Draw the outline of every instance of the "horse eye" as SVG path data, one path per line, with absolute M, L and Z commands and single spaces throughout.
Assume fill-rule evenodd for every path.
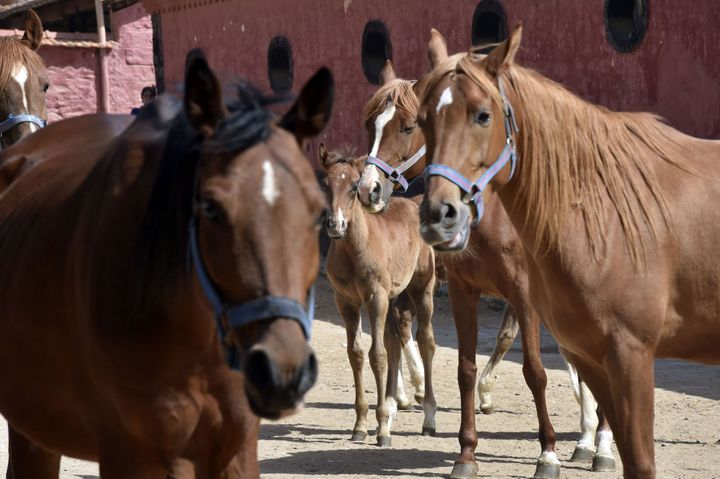
M 401 128 L 401 132 L 406 135 L 407 135 L 411 134 L 414 130 L 415 129 L 415 125 L 411 125 L 413 126 L 405 127 Z
M 488 125 L 490 121 L 490 117 L 491 117 L 489 113 L 484 111 L 482 112 L 475 113 L 474 122 L 482 126 L 486 126 Z
M 216 223 L 220 223 L 225 221 L 225 215 L 223 210 L 221 206 L 215 201 L 211 199 L 206 198 L 201 201 L 200 206 L 200 210 L 205 217 L 211 221 Z

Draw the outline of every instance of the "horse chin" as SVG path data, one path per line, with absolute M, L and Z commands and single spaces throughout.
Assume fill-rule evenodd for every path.
M 449 252 L 459 252 L 464 250 L 467 246 L 470 235 L 470 222 L 466 221 L 463 226 L 450 240 L 443 242 L 434 244 L 433 247 L 435 251 L 444 253 Z
M 332 230 L 328 228 L 326 231 L 329 238 L 333 239 L 334 240 L 338 240 L 344 238 L 345 234 L 346 234 L 346 230 L 339 231 L 335 230 Z
M 363 209 L 369 213 L 374 214 L 379 214 L 385 211 L 389 202 L 383 202 L 365 203 L 361 202 Z
M 302 410 L 304 404 L 303 400 L 291 407 L 281 408 L 277 408 L 267 404 L 262 404 L 263 401 L 247 391 L 248 403 L 253 414 L 261 418 L 272 420 L 279 420 L 297 413 Z

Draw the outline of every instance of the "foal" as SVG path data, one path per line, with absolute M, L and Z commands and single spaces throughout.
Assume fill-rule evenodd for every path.
M 435 346 L 431 321 L 435 280 L 434 255 L 431 248 L 424 244 L 419 236 L 418 207 L 416 202 L 399 198 L 392 203 L 385 215 L 377 216 L 365 213 L 356 198 L 355 190 L 365 158 L 350 158 L 336 152 L 329 154 L 321 144 L 320 157 L 326 172 L 325 182 L 331 211 L 327 220 L 327 231 L 332 240 L 327 261 L 327 273 L 334 291 L 337 308 L 345 323 L 349 358 L 354 375 L 356 420 L 352 440 L 364 440 L 367 435 L 366 417 L 368 409 L 362 377 L 364 354 L 359 342 L 361 330 L 360 309 L 365 305 L 369 317 L 372 339 L 370 362 L 376 381 L 378 402 L 376 411 L 378 423 L 377 444 L 389 447 L 391 422 L 396 412 L 395 391 L 400 353 L 400 345 L 397 336 L 386 330 L 386 322 L 391 300 L 399 298 L 393 305 L 393 322 L 400 321 L 413 309 L 418 319 L 418 342 L 425 372 L 425 383 L 423 435 L 434 435 L 436 405 L 432 385 L 432 362 Z

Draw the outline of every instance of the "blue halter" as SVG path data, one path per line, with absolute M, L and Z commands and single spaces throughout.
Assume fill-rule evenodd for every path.
M 286 297 L 268 295 L 239 304 L 232 305 L 226 302 L 210 278 L 203 263 L 199 249 L 196 219 L 194 215 L 189 224 L 189 245 L 191 259 L 202 289 L 213 309 L 218 335 L 225 350 L 227 363 L 234 369 L 240 368 L 238 351 L 233 347 L 227 348 L 225 342 L 228 332 L 222 320 L 226 318 L 230 329 L 238 328 L 259 321 L 275 318 L 286 318 L 293 319 L 299 322 L 307 339 L 310 341 L 315 302 L 314 283 L 308 294 L 307 309 L 297 301 Z
M 476 225 L 481 219 L 484 213 L 483 191 L 494 177 L 510 162 L 511 168 L 509 179 L 513 176 L 516 167 L 517 155 L 512 132 L 519 132 L 514 112 L 505 94 L 501 81 L 499 81 L 499 88 L 503 106 L 506 143 L 497 160 L 474 182 L 470 181 L 456 170 L 446 165 L 436 164 L 428 165 L 425 171 L 426 182 L 431 176 L 439 176 L 448 180 L 457 186 L 465 193 L 463 201 L 474 206 L 476 215 L 472 225 Z
M 36 125 L 40 128 L 44 128 L 47 124 L 47 121 L 40 118 L 34 115 L 26 114 L 16 115 L 10 114 L 7 119 L 0 123 L 0 137 L 2 137 L 6 132 L 19 125 L 23 123 L 31 123 Z
M 398 184 L 402 187 L 403 191 L 407 191 L 409 187 L 409 183 L 403 174 L 410 168 L 416 164 L 419 160 L 425 156 L 426 152 L 426 145 L 422 145 L 422 147 L 412 156 L 403 162 L 396 168 L 394 168 L 379 158 L 371 156 L 367 157 L 366 164 L 373 165 L 380 169 L 387 177 L 392 182 Z

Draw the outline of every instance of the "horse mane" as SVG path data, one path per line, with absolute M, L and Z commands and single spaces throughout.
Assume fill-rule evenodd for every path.
M 220 122 L 211 138 L 203 140 L 202 135 L 190 124 L 184 111 L 180 111 L 164 124 L 167 133 L 163 152 L 143 220 L 141 232 L 138 242 L 140 267 L 145 269 L 143 277 L 147 285 L 156 284 L 155 279 L 173 280 L 187 273 L 188 226 L 192 215 L 193 196 L 195 192 L 197 171 L 204 153 L 221 154 L 228 157 L 233 157 L 267 139 L 272 133 L 273 114 L 266 109 L 266 105 L 277 102 L 276 97 L 265 97 L 255 87 L 245 82 L 239 82 L 237 89 L 237 97 L 226 103 L 229 114 Z M 161 99 L 143 109 L 139 119 L 157 120 L 163 107 Z
M 413 81 L 398 79 L 394 79 L 383 85 L 374 93 L 363 110 L 364 122 L 375 116 L 379 115 L 385 110 L 388 99 L 400 110 L 406 112 L 411 118 L 415 118 L 418 112 L 419 106 L 418 98 L 413 90 Z
M 560 85 L 532 70 L 513 65 L 500 75 L 512 103 L 521 108 L 520 130 L 516 138 L 520 152 L 516 175 L 519 183 L 518 194 L 513 200 L 511 208 L 524 213 L 523 223 L 535 239 L 534 253 L 540 255 L 551 249 L 558 250 L 569 217 L 577 208 L 581 213 L 588 242 L 595 258 L 599 260 L 607 240 L 606 219 L 607 211 L 603 198 L 606 194 L 618 216 L 629 254 L 636 269 L 645 266 L 646 246 L 643 240 L 648 233 L 653 242 L 657 240 L 657 227 L 668 224 L 667 203 L 647 158 L 637 152 L 647 148 L 663 161 L 687 172 L 696 172 L 685 160 L 679 144 L 682 134 L 663 123 L 658 116 L 647 113 L 616 112 L 587 102 Z M 457 71 L 471 78 L 497 102 L 501 102 L 498 87 L 480 69 L 472 53 L 458 60 Z M 533 205 L 523 209 L 520 205 Z
M 29 48 L 17 36 L 9 36 L 5 37 L 0 37 L 0 91 L 5 90 L 17 64 L 21 64 L 26 66 L 30 72 L 45 69 L 45 65 L 41 57 L 34 51 Z

